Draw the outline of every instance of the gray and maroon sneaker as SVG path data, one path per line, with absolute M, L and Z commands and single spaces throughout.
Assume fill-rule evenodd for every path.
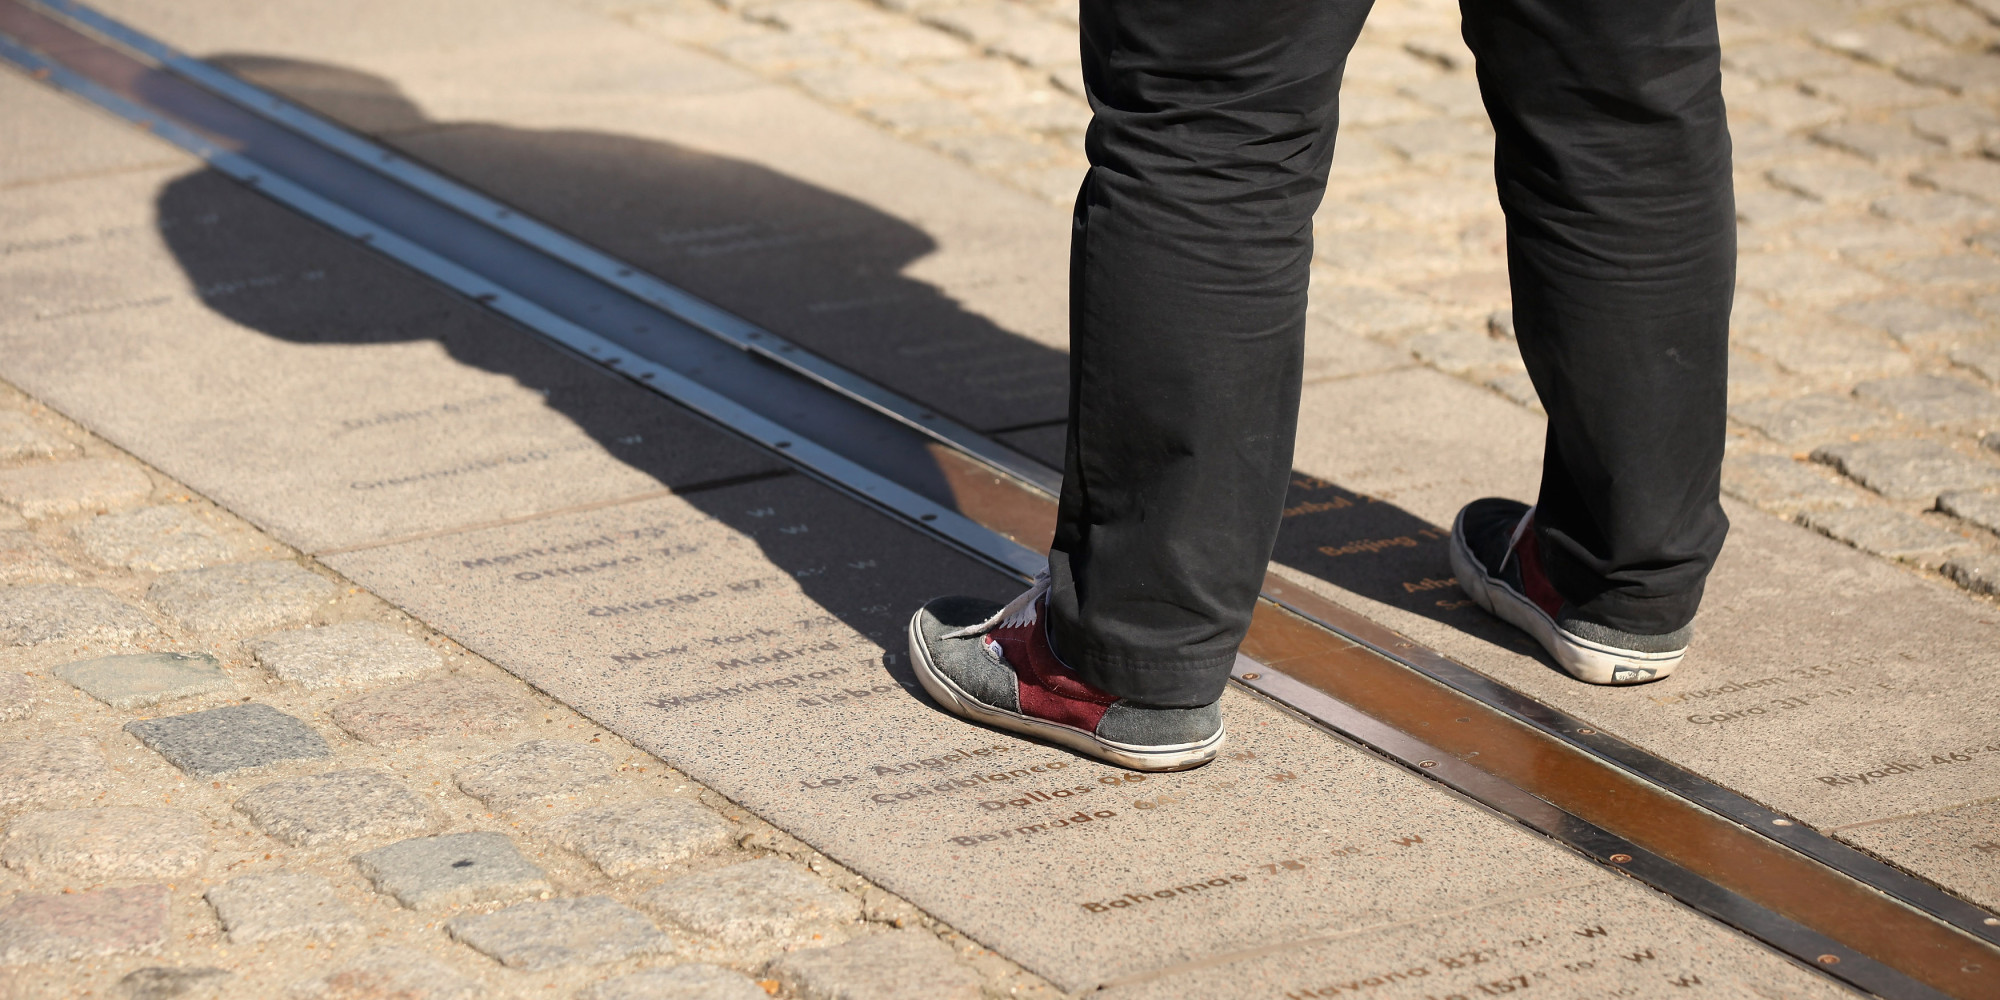
M 1659 636 L 1630 633 L 1580 618 L 1545 577 L 1534 527 L 1534 507 L 1514 500 L 1487 497 L 1467 505 L 1458 513 L 1452 532 L 1451 561 L 1460 588 L 1480 607 L 1528 633 L 1571 675 L 1593 684 L 1622 685 L 1656 681 L 1671 674 L 1684 655 L 1693 631 L 1692 624 Z
M 1178 771 L 1199 766 L 1215 758 L 1225 736 L 1218 703 L 1188 709 L 1144 707 L 1098 689 L 1081 679 L 1055 655 L 1048 638 L 1044 610 L 1049 580 L 1046 570 L 1028 591 L 1005 606 L 969 597 L 946 597 L 929 602 L 914 615 L 908 627 L 912 660 L 918 680 L 941 706 L 961 717 L 1056 743 L 1102 761 L 1137 771 Z

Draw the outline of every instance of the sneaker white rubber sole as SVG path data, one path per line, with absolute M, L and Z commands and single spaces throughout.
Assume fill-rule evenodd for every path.
M 919 617 L 913 617 L 908 630 L 913 668 L 921 685 L 938 703 L 959 716 L 1064 746 L 1086 756 L 1132 770 L 1148 772 L 1173 772 L 1197 767 L 1214 759 L 1225 739 L 1226 727 L 1219 726 L 1215 734 L 1199 742 L 1153 746 L 1118 743 L 1079 728 L 980 703 L 935 667 L 919 627 Z
M 1556 621 L 1538 606 L 1485 571 L 1464 540 L 1462 515 L 1453 527 L 1450 561 L 1461 589 L 1481 608 L 1529 634 L 1571 675 L 1588 683 L 1603 685 L 1627 685 L 1655 681 L 1670 675 L 1684 656 L 1685 650 L 1651 653 L 1626 650 L 1589 640 L 1561 628 Z

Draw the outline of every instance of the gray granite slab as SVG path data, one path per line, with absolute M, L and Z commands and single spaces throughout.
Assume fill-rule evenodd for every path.
M 917 695 L 900 651 L 903 616 L 924 597 L 957 590 L 1007 596 L 1017 588 L 803 480 L 785 479 L 656 499 L 331 557 L 339 570 L 907 899 L 1070 989 L 1265 943 L 1411 919 L 1565 885 L 1592 872 L 1574 857 L 1243 696 L 1224 702 L 1233 741 L 1217 764 L 1186 774 L 1140 777 L 954 720 Z M 495 557 L 572 545 L 603 538 L 606 552 L 648 555 L 599 576 L 533 576 Z M 1104 934 L 1105 914 L 1143 907 L 1145 934 Z M 647 899 L 676 908 L 664 886 Z
M 0 189 L 0 225 L 48 246 L 0 262 L 0 362 L 0 375 L 135 452 L 147 454 L 170 474 L 298 547 L 314 551 L 545 511 L 777 468 L 777 463 L 618 378 L 540 344 L 532 336 L 234 184 L 209 175 L 154 172 L 28 195 Z M 172 393 L 132 393 L 132 385 L 173 385 Z
M 300 720 L 262 703 L 248 703 L 128 723 L 124 729 L 187 774 L 207 778 L 294 760 L 327 758 L 333 753 L 321 736 Z

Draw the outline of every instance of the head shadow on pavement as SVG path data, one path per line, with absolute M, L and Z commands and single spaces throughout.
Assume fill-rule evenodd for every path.
M 430 167 L 989 434 L 1014 433 L 1009 443 L 1059 468 L 1068 355 L 1004 329 L 905 271 L 938 247 L 923 229 L 860 201 L 760 165 L 656 140 L 591 131 L 523 129 L 480 121 L 433 121 L 390 80 L 344 67 L 255 54 L 222 54 L 208 61 L 367 135 Z M 240 285 L 247 275 L 269 272 L 268 258 L 295 255 L 282 224 L 240 227 L 213 206 L 242 196 L 242 187 L 216 171 L 200 171 L 169 182 L 157 199 L 162 237 L 210 308 L 251 329 L 297 344 L 351 344 L 436 339 L 455 360 L 540 389 L 552 354 L 495 348 L 447 311 L 428 317 L 396 314 L 394 306 L 330 281 L 305 303 Z M 1453 582 L 1447 554 L 1448 528 L 1318 477 L 1294 471 L 1274 561 L 1365 597 L 1461 629 L 1519 653 L 1532 646 L 1470 605 Z M 883 588 L 809 575 L 826 557 L 816 546 L 764 533 L 757 540 L 771 562 L 796 575 L 810 597 L 848 625 L 899 649 L 885 624 L 951 584 L 928 572 Z M 648 449 L 628 447 L 632 419 L 573 391 L 545 393 L 548 403 L 623 462 L 658 478 Z M 681 497 L 746 535 L 760 535 L 732 490 L 694 490 Z

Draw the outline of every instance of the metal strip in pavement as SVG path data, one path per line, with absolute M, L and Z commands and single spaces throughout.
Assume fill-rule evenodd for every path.
M 599 253 L 289 104 L 67 0 L 46 4 L 96 32 L 165 62 L 176 75 L 214 90 L 200 91 L 17 3 L 0 4 L 0 26 L 58 54 L 53 60 L 13 44 L 0 45 L 0 53 L 47 81 L 70 90 L 200 155 L 217 169 L 604 365 L 777 452 L 815 476 L 1017 573 L 1033 572 L 1040 556 L 1002 536 L 1048 512 L 1049 501 L 997 473 L 1047 491 L 1052 471 L 775 337 L 767 345 L 747 342 L 769 334 L 649 277 Z M 1834 877 L 1824 902 L 1844 902 L 1875 931 L 1903 922 L 1907 945 L 1943 949 L 1933 956 L 1895 947 L 1893 963 L 1948 991 L 1937 993 L 1872 958 L 1881 947 L 1851 949 L 1718 882 L 1702 868 L 1730 858 L 1654 852 L 1587 817 L 1591 788 L 1536 789 L 1463 757 L 1454 758 L 1389 722 L 1395 706 L 1333 696 L 1337 679 L 1312 675 L 1308 659 L 1343 653 L 1419 685 L 1410 667 L 1501 719 L 1562 737 L 1569 760 L 1602 770 L 1606 760 L 1654 785 L 1673 786 L 1646 773 L 1670 766 L 1632 748 L 1638 759 L 1575 739 L 1560 715 L 1326 601 L 1272 577 L 1266 595 L 1348 641 L 1335 642 L 1316 628 L 1305 638 L 1311 657 L 1270 656 L 1273 607 L 1267 605 L 1251 645 L 1276 663 L 1240 673 L 1243 684 L 1606 863 L 1610 863 L 1852 984 L 1889 996 L 2000 995 L 1957 987 L 1991 955 L 1954 949 L 1962 939 L 1908 911 L 1871 906 L 1867 890 Z M 312 158 L 338 152 L 340 160 L 452 210 L 452 217 L 592 278 L 683 325 L 783 365 L 765 377 L 793 383 L 802 376 L 957 451 L 923 449 L 945 471 L 957 509 L 915 492 L 863 461 L 872 442 L 810 440 L 758 409 L 655 357 L 659 342 L 631 345 L 590 329 L 536 300 L 411 238 L 404 215 L 359 212 L 272 168 L 269 159 L 297 165 Z M 1660 808 L 1673 808 L 1752 845 L 1776 846 L 1654 789 Z M 398 219 L 405 233 L 380 224 L 383 217 Z M 307 162 L 324 179 L 326 163 Z M 1915 888 L 1944 895 L 1903 875 Z

